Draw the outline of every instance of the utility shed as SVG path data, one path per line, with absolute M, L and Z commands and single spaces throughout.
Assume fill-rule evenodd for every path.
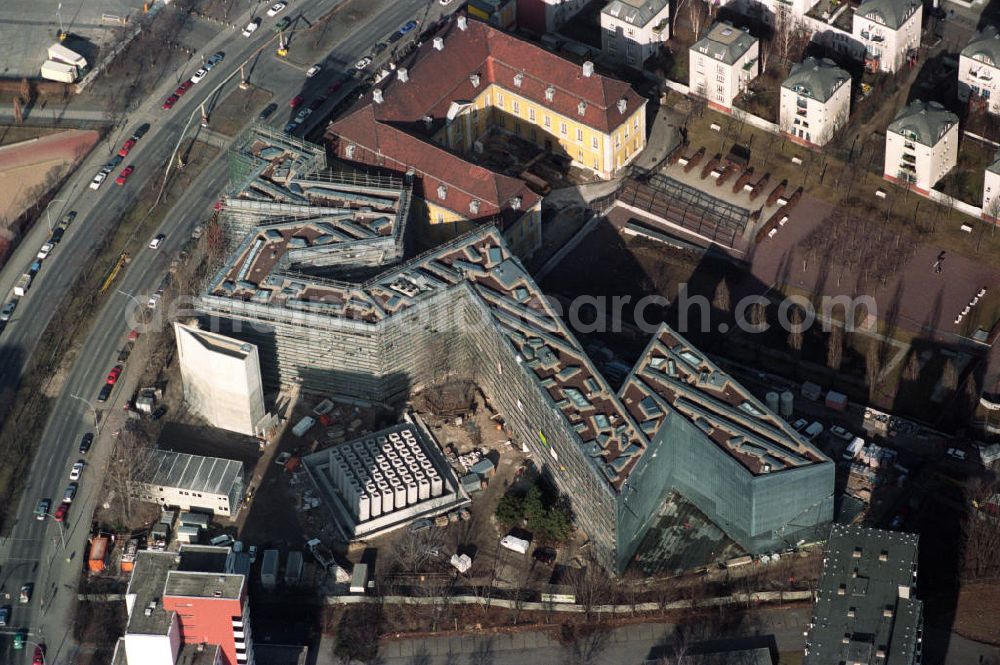
M 294 586 L 300 584 L 303 567 L 303 554 L 299 551 L 291 551 L 288 555 L 284 577 L 285 585 Z
M 130 490 L 134 498 L 163 505 L 178 506 L 184 511 L 197 510 L 226 517 L 235 517 L 240 507 L 244 487 L 243 464 L 235 460 L 184 454 L 171 451 L 155 450 L 153 454 L 153 471 L 147 483 L 130 483 Z
M 275 549 L 264 550 L 260 574 L 262 586 L 266 589 L 273 590 L 277 584 L 277 577 L 278 573 L 280 552 Z

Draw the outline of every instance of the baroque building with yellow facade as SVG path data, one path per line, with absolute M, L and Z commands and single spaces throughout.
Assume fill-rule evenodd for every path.
M 394 75 L 370 91 L 326 131 L 332 151 L 344 161 L 378 167 L 410 176 L 429 224 L 468 222 L 497 223 L 513 249 L 524 259 L 541 246 L 541 199 L 523 180 L 490 170 L 478 162 L 484 136 L 497 131 L 523 138 L 577 168 L 589 171 L 601 179 L 612 179 L 646 147 L 646 102 L 627 83 L 595 73 L 592 63 L 577 64 L 481 22 L 457 16 L 398 67 Z

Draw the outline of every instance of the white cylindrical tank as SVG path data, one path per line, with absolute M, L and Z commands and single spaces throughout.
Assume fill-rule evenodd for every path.
M 794 401 L 794 394 L 790 391 L 783 391 L 780 396 L 780 415 L 785 418 L 791 418 L 793 413 Z
M 775 413 L 779 413 L 779 394 L 775 391 L 771 391 L 766 393 L 765 400 L 766 405 L 771 411 Z

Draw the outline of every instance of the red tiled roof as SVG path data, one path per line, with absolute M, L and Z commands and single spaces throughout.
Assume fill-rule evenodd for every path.
M 531 191 L 523 181 L 497 173 L 468 161 L 432 143 L 427 142 L 391 125 L 376 121 L 373 105 L 369 104 L 356 110 L 340 120 L 331 128 L 330 132 L 343 138 L 340 145 L 349 142 L 368 152 L 368 156 L 355 154 L 355 160 L 373 164 L 378 163 L 372 156 L 381 156 L 382 166 L 403 173 L 412 167 L 421 177 L 424 198 L 439 206 L 456 212 L 468 218 L 497 216 L 510 209 L 510 200 L 517 195 L 521 197 L 521 210 L 529 208 L 539 201 L 538 195 Z M 479 213 L 473 216 L 469 206 L 473 198 L 480 201 Z M 442 184 L 448 187 L 446 198 L 442 201 L 437 194 L 437 187 Z M 337 152 L 343 156 L 343 148 Z
M 356 154 L 355 161 L 384 165 L 403 172 L 412 167 L 421 174 L 426 199 L 465 216 L 470 216 L 469 202 L 476 197 L 481 201 L 480 218 L 502 212 L 511 196 L 522 196 L 522 209 L 532 206 L 539 199 L 522 181 L 490 171 L 415 135 L 425 133 L 424 117 L 431 116 L 435 130 L 444 120 L 452 101 L 469 101 L 478 91 L 469 78 L 476 73 L 480 78 L 479 89 L 493 83 L 597 129 L 607 131 L 619 125 L 645 101 L 625 82 L 598 75 L 584 76 L 581 67 L 543 49 L 478 21 L 468 20 L 464 31 L 453 21 L 436 34 L 445 42 L 442 50 L 435 49 L 433 39 L 424 44 L 403 66 L 409 71 L 406 83 L 394 76 L 382 85 L 383 103 L 375 104 L 369 92 L 343 117 L 331 125 L 327 132 L 328 139 L 340 138 L 369 151 L 371 155 Z M 449 186 L 448 199 L 440 201 L 435 190 L 441 182 Z M 552 102 L 547 101 L 544 93 L 551 84 L 555 89 Z M 618 100 L 627 100 L 624 115 L 618 109 Z M 515 88 L 514 75 L 523 74 L 520 88 Z M 587 105 L 583 117 L 577 112 L 580 101 Z M 413 127 L 413 135 L 403 127 Z

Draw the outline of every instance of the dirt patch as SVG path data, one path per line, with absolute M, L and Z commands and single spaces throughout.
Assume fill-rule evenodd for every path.
M 49 127 L 26 126 L 10 125 L 0 125 L 0 146 L 12 144 L 19 142 L 52 134 L 63 130 Z
M 246 125 L 249 119 L 257 114 L 264 105 L 273 98 L 273 93 L 263 88 L 252 86 L 246 90 L 236 89 L 221 101 L 211 112 L 210 127 L 213 131 L 232 137 L 239 133 Z
M 996 645 L 1000 644 L 1000 622 L 996 621 L 1000 613 L 1000 581 L 969 584 L 963 587 L 959 594 L 953 630 L 964 637 L 980 642 Z

